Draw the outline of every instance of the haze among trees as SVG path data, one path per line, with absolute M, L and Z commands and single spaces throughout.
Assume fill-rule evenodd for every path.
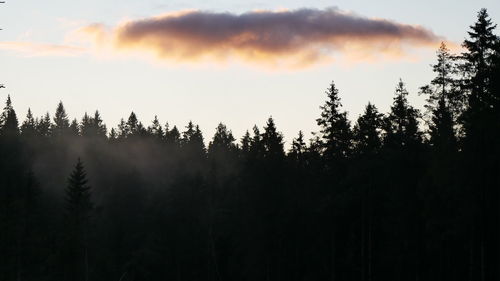
M 34 117 L 30 109 L 21 122 L 9 96 L 0 117 L 0 280 L 120 281 L 133 280 L 220 281 L 253 280 L 259 281 L 354 280 L 366 281 L 439 280 L 500 281 L 500 41 L 487 11 L 483 8 L 468 31 L 463 53 L 453 55 L 443 42 L 431 70 L 435 77 L 419 91 L 428 98 L 424 111 L 411 106 L 404 80 L 395 81 L 394 99 L 389 112 L 381 113 L 374 104 L 367 103 L 364 113 L 355 120 L 350 120 L 341 103 L 341 94 L 333 82 L 326 87 L 325 102 L 318 110 L 318 130 L 310 141 L 300 131 L 286 152 L 278 124 L 270 117 L 263 127 L 255 126 L 238 141 L 222 122 L 212 138 L 205 137 L 193 121 L 181 128 L 162 123 L 156 118 L 147 126 L 133 113 L 109 131 L 98 112 L 71 120 L 60 102 L 54 116 Z

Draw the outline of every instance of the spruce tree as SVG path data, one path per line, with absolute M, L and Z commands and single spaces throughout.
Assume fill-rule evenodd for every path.
M 389 114 L 385 119 L 384 125 L 386 134 L 385 139 L 385 144 L 390 147 L 395 148 L 399 148 L 414 147 L 421 142 L 421 134 L 418 126 L 419 124 L 418 119 L 420 116 L 419 111 L 409 104 L 407 97 L 409 93 L 406 89 L 405 85 L 401 79 L 396 86 L 394 101 Z
M 129 134 L 129 130 L 126 124 L 126 123 L 122 117 L 120 120 L 120 123 L 118 125 L 118 137 L 122 139 L 127 137 Z
M 26 116 L 26 118 L 23 122 L 21 126 L 21 133 L 23 136 L 24 137 L 32 137 L 36 135 L 36 122 L 34 118 L 30 108 L 28 108 L 28 112 Z
M 495 94 L 490 91 L 492 82 L 491 77 L 495 55 L 495 51 L 499 43 L 499 38 L 493 33 L 497 26 L 492 22 L 486 9 L 481 9 L 477 16 L 477 20 L 474 25 L 470 26 L 471 31 L 468 31 L 469 39 L 464 40 L 462 45 L 466 50 L 460 57 L 461 61 L 460 68 L 463 74 L 463 85 L 468 95 L 467 108 L 462 116 L 462 120 L 466 135 L 470 136 L 467 141 L 468 145 L 476 145 L 481 146 L 480 142 L 477 138 L 483 135 L 483 131 L 488 129 L 490 126 L 485 124 L 489 119 L 488 115 L 492 109 L 491 105 L 495 103 Z
M 452 151 L 456 149 L 457 143 L 454 130 L 454 119 L 452 114 L 443 97 L 438 102 L 437 108 L 433 109 L 431 122 L 429 126 L 430 143 L 438 150 L 442 151 L 445 150 Z
M 241 150 L 244 155 L 246 155 L 250 152 L 251 142 L 252 140 L 250 134 L 248 130 L 247 129 L 244 135 L 241 139 L 240 141 L 241 145 Z
M 148 132 L 150 135 L 155 137 L 159 139 L 164 139 L 165 135 L 163 131 L 163 129 L 156 115 L 155 116 L 155 117 L 153 121 L 152 120 L 152 125 L 147 128 Z
M 54 123 L 51 129 L 53 137 L 54 136 L 60 136 L 67 135 L 69 131 L 70 123 L 64 107 L 62 102 L 59 102 L 58 106 L 57 107 L 56 112 L 53 119 Z
M 19 135 L 19 125 L 16 113 L 12 106 L 10 95 L 9 95 L 6 100 L 6 104 L 0 117 L 0 136 L 3 136 L 14 137 Z
M 264 149 L 262 139 L 262 137 L 259 129 L 255 124 L 252 130 L 253 130 L 253 136 L 250 142 L 250 154 L 252 158 L 256 158 L 263 157 L 264 153 Z
M 482 103 L 487 102 L 489 95 L 488 87 L 490 82 L 490 73 L 495 52 L 496 45 L 498 44 L 498 38 L 493 32 L 496 28 L 491 19 L 486 9 L 481 9 L 478 13 L 476 22 L 470 27 L 471 31 L 468 31 L 469 39 L 464 40 L 462 47 L 466 49 L 466 52 L 462 53 L 461 59 L 462 63 L 460 66 L 465 75 L 465 85 L 470 92 L 470 98 L 469 100 L 470 106 L 481 106 Z
M 204 156 L 205 152 L 205 147 L 202 134 L 200 129 L 198 125 L 194 125 L 193 121 L 189 121 L 188 125 L 186 127 L 186 131 L 182 132 L 181 146 L 192 155 L 198 157 Z
M 142 136 L 146 134 L 147 132 L 143 125 L 138 119 L 135 113 L 131 112 L 126 122 L 122 119 L 121 120 L 119 125 L 118 126 L 119 132 L 119 136 L 122 138 L 127 138 L 133 136 Z
M 498 279 L 500 275 L 497 269 L 500 258 L 500 252 L 493 248 L 498 248 L 498 235 L 500 235 L 499 200 L 498 178 L 490 176 L 498 173 L 498 157 L 495 153 L 495 147 L 498 147 L 498 107 L 498 94 L 491 91 L 498 77 L 493 76 L 496 56 L 498 51 L 499 38 L 494 33 L 496 26 L 490 18 L 486 9 L 481 9 L 478 14 L 476 22 L 470 27 L 469 38 L 464 41 L 462 46 L 467 50 L 461 56 L 461 69 L 463 73 L 463 84 L 468 96 L 468 106 L 461 117 L 465 133 L 464 147 L 463 149 L 466 161 L 464 180 L 468 193 L 468 210 L 471 215 L 469 223 L 470 231 L 470 251 L 478 254 L 470 258 L 471 267 L 470 276 L 477 276 L 478 280 Z
M 71 122 L 69 129 L 71 136 L 78 136 L 80 135 L 80 131 L 78 122 L 76 118 L 74 118 Z
M 66 197 L 66 201 L 64 217 L 66 238 L 66 252 L 67 256 L 66 265 L 66 276 L 67 280 L 88 280 L 89 271 L 88 264 L 88 242 L 90 221 L 94 207 L 91 198 L 91 189 L 88 185 L 87 176 L 82 162 L 79 158 L 73 171 L 68 179 L 68 184 L 65 190 Z
M 90 136 L 91 134 L 91 128 L 92 124 L 91 119 L 87 112 L 85 112 L 80 123 L 80 127 L 81 135 L 84 136 Z
M 88 223 L 93 206 L 91 199 L 91 189 L 88 185 L 87 175 L 82 162 L 79 157 L 73 171 L 68 179 L 68 184 L 65 190 L 66 198 L 66 212 L 65 216 L 67 224 L 79 228 L 85 227 Z
M 92 123 L 94 132 L 95 132 L 95 136 L 102 138 L 105 138 L 107 134 L 107 129 L 105 124 L 104 123 L 98 110 L 96 110 L 92 119 Z
M 269 117 L 267 121 L 266 125 L 262 134 L 262 143 L 264 150 L 264 156 L 272 161 L 284 157 L 284 149 L 283 138 L 282 133 L 278 132 L 273 118 Z
M 51 122 L 49 113 L 47 112 L 45 115 L 39 118 L 36 126 L 38 135 L 44 137 L 49 137 L 51 134 L 52 123 Z
M 435 148 L 442 149 L 448 149 L 453 150 L 456 146 L 455 130 L 454 130 L 458 114 L 460 114 L 462 110 L 464 100 L 462 94 L 459 90 L 457 80 L 455 77 L 456 72 L 453 59 L 446 46 L 443 42 L 437 52 L 437 63 L 432 65 L 433 71 L 437 76 L 428 85 L 421 87 L 421 93 L 428 95 L 426 107 L 431 116 L 429 123 L 430 142 Z
M 320 117 L 316 121 L 320 128 L 321 137 L 323 142 L 323 154 L 325 158 L 328 161 L 345 158 L 349 156 L 351 150 L 352 140 L 352 134 L 349 120 L 347 118 L 347 113 L 341 111 L 342 104 L 341 104 L 338 90 L 333 82 L 332 82 L 326 92 L 327 96 L 327 100 L 324 105 L 319 108 L 322 110 Z
M 168 127 L 168 122 L 165 127 L 165 140 L 167 144 L 171 147 L 175 147 L 176 148 L 180 147 L 181 139 L 181 135 L 177 127 L 177 126 L 174 125 L 173 128 L 169 130 Z
M 355 149 L 356 153 L 361 155 L 368 154 L 374 154 L 378 152 L 381 146 L 382 142 L 381 137 L 381 133 L 383 122 L 383 114 L 379 113 L 374 104 L 368 103 L 365 109 L 364 114 L 359 117 L 355 125 L 353 130 L 355 143 Z
M 116 128 L 112 128 L 109 134 L 109 140 L 113 141 L 117 139 L 118 137 L 118 135 L 115 129 Z
M 298 160 L 302 160 L 303 156 L 307 149 L 307 146 L 304 140 L 304 136 L 302 131 L 299 131 L 298 136 L 292 140 L 292 146 L 289 154 L 293 159 Z
M 213 138 L 210 142 L 208 148 L 208 154 L 227 153 L 233 152 L 236 150 L 236 146 L 234 143 L 235 139 L 233 136 L 231 131 L 227 129 L 225 125 L 221 123 L 217 127 Z

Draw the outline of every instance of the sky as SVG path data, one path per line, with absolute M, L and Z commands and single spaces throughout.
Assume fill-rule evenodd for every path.
M 261 128 L 271 115 L 288 143 L 302 129 L 307 136 L 318 129 L 315 121 L 326 98 L 325 90 L 333 80 L 340 92 L 343 106 L 353 121 L 361 114 L 368 101 L 375 104 L 381 112 L 387 112 L 392 102 L 395 87 L 400 78 L 407 84 L 412 104 L 419 108 L 423 107 L 425 97 L 418 96 L 418 88 L 428 83 L 433 76 L 430 66 L 434 62 L 436 49 L 441 41 L 446 41 L 453 50 L 458 50 L 479 9 L 486 8 L 495 22 L 500 22 L 500 0 L 464 1 L 439 0 L 403 1 L 389 0 L 369 1 L 277 0 L 273 1 L 197 0 L 172 1 L 150 0 L 97 0 L 75 1 L 53 0 L 8 0 L 0 6 L 0 81 L 8 88 L 0 90 L 0 100 L 10 93 L 16 111 L 22 121 L 29 107 L 37 117 L 47 112 L 53 114 L 58 102 L 62 100 L 70 117 L 80 119 L 84 113 L 99 110 L 108 127 L 114 127 L 133 110 L 145 125 L 149 125 L 156 114 L 162 123 L 183 127 L 191 120 L 200 126 L 207 140 L 212 136 L 218 123 L 225 123 L 238 139 L 256 123 Z

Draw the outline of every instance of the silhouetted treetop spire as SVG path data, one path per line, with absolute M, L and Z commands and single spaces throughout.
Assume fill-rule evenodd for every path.
M 381 134 L 383 123 L 383 114 L 379 113 L 374 104 L 368 103 L 365 108 L 364 113 L 358 119 L 354 127 L 353 131 L 355 143 L 356 151 L 359 154 L 372 154 L 378 152 L 381 146 L 382 142 L 381 138 Z
M 278 132 L 273 118 L 269 117 L 267 121 L 266 125 L 262 134 L 262 139 L 261 139 L 264 150 L 264 156 L 272 158 L 280 157 L 284 156 L 284 149 L 283 138 L 282 133 Z
M 333 81 L 326 91 L 327 99 L 324 105 L 320 106 L 321 111 L 321 116 L 316 120 L 318 125 L 320 126 L 320 132 L 323 144 L 323 154 L 330 159 L 338 159 L 348 157 L 351 151 L 352 139 L 352 133 L 350 123 L 347 117 L 347 113 L 341 111 L 341 104 L 338 90 Z
M 401 78 L 396 87 L 395 94 L 389 115 L 385 118 L 385 130 L 386 132 L 385 143 L 390 146 L 402 148 L 411 145 L 415 145 L 421 141 L 421 135 L 418 128 L 419 124 L 418 119 L 420 115 L 418 110 L 410 105 L 407 98 L 408 92 Z
M 31 137 L 35 136 L 36 132 L 36 122 L 34 117 L 32 113 L 30 108 L 28 108 L 28 112 L 26 116 L 26 118 L 23 122 L 21 126 L 21 132 L 23 136 Z
M 17 116 L 14 109 L 13 108 L 10 96 L 9 94 L 6 101 L 6 104 L 0 117 L 0 135 L 7 136 L 18 136 L 19 134 L 19 125 L 18 121 Z
M 148 127 L 148 133 L 158 138 L 159 139 L 163 139 L 165 136 L 162 126 L 159 121 L 156 115 L 155 115 L 154 119 L 152 122 L 151 126 Z M 168 127 L 165 129 L 168 130 Z
M 208 149 L 209 154 L 235 151 L 236 147 L 234 143 L 235 139 L 232 134 L 231 130 L 228 130 L 226 126 L 222 123 L 219 123 L 216 129 L 216 131 L 212 139 L 209 144 Z
M 62 101 L 60 101 L 56 109 L 56 112 L 53 119 L 54 122 L 51 129 L 53 135 L 56 136 L 61 136 L 66 134 L 69 132 L 69 128 L 70 124 L 66 111 L 63 105 Z

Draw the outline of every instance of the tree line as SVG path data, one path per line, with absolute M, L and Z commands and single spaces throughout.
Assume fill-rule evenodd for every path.
M 374 104 L 368 103 L 363 114 L 352 124 L 342 106 L 338 89 L 333 82 L 327 87 L 326 98 L 317 121 L 319 129 L 308 141 L 300 131 L 288 151 L 273 118 L 269 118 L 262 129 L 256 126 L 238 141 L 222 122 L 206 146 L 201 129 L 191 121 L 184 129 L 162 124 L 156 117 L 150 126 L 144 126 L 133 112 L 115 128 L 108 130 L 99 113 L 85 114 L 81 120 L 70 120 L 61 102 L 54 115 L 35 118 L 30 110 L 20 125 L 9 96 L 0 118 L 0 280 L 118 280 L 196 280 L 219 281 L 242 280 L 290 281 L 297 280 L 462 280 L 473 281 L 500 280 L 500 80 L 500 38 L 494 33 L 496 26 L 483 8 L 463 44 L 464 53 L 453 54 L 443 42 L 437 53 L 437 60 L 432 66 L 435 77 L 418 91 L 427 97 L 425 111 L 419 111 L 408 102 L 408 91 L 402 79 L 397 83 L 390 111 L 382 115 Z

